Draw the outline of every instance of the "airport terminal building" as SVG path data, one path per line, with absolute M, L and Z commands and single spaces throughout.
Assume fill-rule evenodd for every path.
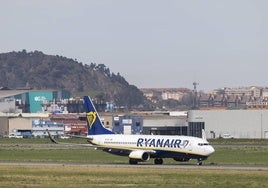
M 221 138 L 219 137 L 228 138 L 247 138 L 268 139 L 268 110 L 192 110 L 188 112 L 188 126 L 201 126 L 205 128 L 206 134 L 208 138 Z
M 145 115 L 139 116 L 135 115 L 119 116 L 114 116 L 114 114 L 100 113 L 100 117 L 106 127 L 111 129 L 119 134 L 142 134 L 165 135 L 185 135 L 201 137 L 202 129 L 205 129 L 206 135 L 208 139 L 227 138 L 237 138 L 260 139 L 268 139 L 268 110 L 192 110 L 188 112 L 188 118 L 182 118 L 166 115 Z M 14 129 L 22 131 L 30 131 L 34 132 L 34 127 L 32 127 L 32 122 L 41 119 L 58 122 L 48 114 L 28 114 L 30 115 L 22 113 L 21 116 L 7 117 L 6 116 L 0 117 L 0 136 L 6 135 L 12 132 Z M 77 130 L 78 122 L 82 122 L 80 118 L 85 116 L 85 114 L 80 114 L 78 119 L 74 123 L 73 114 L 58 114 L 66 116 L 65 120 L 60 120 L 60 122 L 64 122 L 64 131 L 78 132 L 75 134 L 81 134 L 87 131 L 83 129 L 87 126 L 84 121 L 83 127 Z
M 202 129 L 204 129 L 206 133 L 207 138 L 211 139 L 224 138 L 235 138 L 258 139 L 268 139 L 268 110 L 191 110 L 187 112 L 187 116 L 173 116 L 171 112 L 167 113 L 149 114 L 139 114 L 139 118 L 135 117 L 135 115 L 127 116 L 127 119 L 132 119 L 133 122 L 141 122 L 141 126 L 137 126 L 137 123 L 133 123 L 132 127 L 141 128 L 142 129 L 131 134 L 135 134 L 139 133 L 143 134 L 166 135 L 185 135 L 198 137 L 202 137 Z M 121 123 L 120 124 L 123 131 L 122 127 L 127 126 L 127 124 Z M 127 134 L 129 133 L 123 132 L 119 132 L 122 134 Z M 124 115 L 122 118 L 126 118 Z M 114 122 L 113 125 L 114 128 Z

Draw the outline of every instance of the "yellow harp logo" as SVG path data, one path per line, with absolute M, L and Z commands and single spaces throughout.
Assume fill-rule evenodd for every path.
M 89 112 L 86 114 L 89 125 L 91 127 L 94 123 L 96 119 L 96 112 Z

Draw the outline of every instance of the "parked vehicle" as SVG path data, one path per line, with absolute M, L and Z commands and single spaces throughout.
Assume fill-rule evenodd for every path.
M 227 139 L 233 139 L 234 137 L 232 135 L 228 134 L 224 134 L 223 133 L 222 138 Z
M 69 139 L 70 137 L 66 135 L 61 135 L 60 138 L 63 139 Z
M 18 134 L 12 133 L 10 133 L 8 137 L 9 138 L 23 138 L 23 136 Z

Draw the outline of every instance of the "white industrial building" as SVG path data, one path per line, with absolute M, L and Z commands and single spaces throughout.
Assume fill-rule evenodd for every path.
M 188 121 L 189 129 L 191 125 L 192 126 L 199 126 L 205 128 L 206 134 L 208 138 L 217 138 L 227 136 L 235 138 L 268 138 L 268 110 L 192 110 L 188 112 Z

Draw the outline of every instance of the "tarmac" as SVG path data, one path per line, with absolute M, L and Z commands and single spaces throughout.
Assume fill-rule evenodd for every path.
M 51 162 L 0 162 L 1 167 L 2 166 L 53 166 L 67 166 L 96 167 L 100 167 L 121 168 L 148 168 L 169 169 L 198 169 L 219 170 L 245 170 L 250 171 L 248 170 L 257 171 L 268 171 L 268 166 L 258 166 L 232 165 L 203 165 L 201 166 L 189 164 L 190 165 L 180 165 L 182 164 L 174 165 L 175 164 L 169 165 L 164 165 L 144 164 L 133 165 L 125 164 L 111 164 L 85 163 L 71 163 Z

